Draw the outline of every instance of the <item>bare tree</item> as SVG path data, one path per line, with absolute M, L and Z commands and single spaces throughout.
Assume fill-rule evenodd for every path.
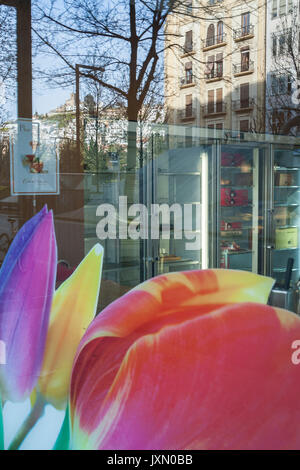
M 10 105 L 15 97 L 16 75 L 16 36 L 11 33 L 16 30 L 16 16 L 15 9 L 7 6 L 0 5 L 0 123 L 3 124 L 8 118 L 10 113 L 9 109 Z
M 100 77 L 90 71 L 81 71 L 82 75 L 91 78 L 100 84 L 110 94 L 117 95 L 126 108 L 128 121 L 137 122 L 139 114 L 148 99 L 162 97 L 163 89 L 159 64 L 160 56 L 164 49 L 165 24 L 169 14 L 175 11 L 180 14 L 193 14 L 190 0 L 110 0 L 105 2 L 96 0 L 63 0 L 63 9 L 60 2 L 56 0 L 46 0 L 43 2 L 35 1 L 33 29 L 39 39 L 47 48 L 48 52 L 56 54 L 62 61 L 62 68 L 58 71 L 49 71 L 58 84 L 70 83 L 70 78 L 74 77 L 75 62 L 104 67 L 105 73 Z M 136 163 L 135 141 L 136 137 L 134 131 L 129 137 L 128 168 L 134 168 Z
M 297 92 L 300 78 L 300 62 L 299 58 L 300 44 L 300 39 L 299 14 L 298 7 L 295 6 L 289 13 L 289 15 L 282 17 L 278 25 L 277 31 L 273 34 L 272 41 L 272 68 L 273 70 L 267 80 L 268 83 L 266 101 L 267 111 L 267 116 L 269 127 L 274 134 L 287 133 L 292 131 L 297 132 L 297 127 L 300 128 L 300 97 Z

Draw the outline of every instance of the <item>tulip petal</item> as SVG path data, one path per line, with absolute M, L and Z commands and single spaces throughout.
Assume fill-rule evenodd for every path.
M 50 311 L 54 289 L 57 259 L 57 254 L 52 212 L 47 212 L 45 207 L 39 214 L 25 224 L 16 236 L 0 273 L 0 339 L 6 343 L 6 364 L 0 367 L 0 385 L 4 400 L 20 401 L 29 396 L 36 382 L 41 365 L 43 356 Z
M 103 247 L 98 243 L 91 250 L 77 268 L 75 272 L 64 282 L 54 294 L 50 317 L 50 321 L 43 363 L 38 384 L 38 390 L 48 402 L 57 408 L 63 409 L 67 403 L 72 365 L 79 343 L 86 330 L 96 313 L 101 279 L 103 259 Z
M 75 395 L 71 404 L 75 409 L 72 419 L 73 435 L 73 448 L 126 449 L 300 449 L 300 411 L 299 402 L 300 376 L 299 371 L 291 361 L 291 346 L 294 340 L 300 338 L 300 318 L 289 312 L 258 304 L 246 303 L 226 306 L 206 314 L 191 318 L 177 325 L 166 325 L 151 334 L 141 336 L 128 348 L 109 390 L 101 400 L 86 401 L 77 405 Z M 102 368 L 102 357 L 96 353 L 101 341 L 94 340 L 81 351 L 88 354 L 90 362 L 94 361 L 94 367 L 85 377 L 97 381 L 96 369 L 100 380 L 107 370 Z M 123 339 L 109 338 L 117 342 Z
M 266 303 L 271 289 L 274 283 L 273 279 L 248 272 L 242 271 L 215 269 L 181 272 L 158 276 L 139 285 L 104 309 L 91 325 L 80 346 L 77 355 L 90 340 L 103 336 L 117 336 L 124 337 L 148 322 L 170 314 L 184 306 L 198 306 L 203 305 L 212 310 L 218 305 L 220 306 L 237 302 L 247 302 Z

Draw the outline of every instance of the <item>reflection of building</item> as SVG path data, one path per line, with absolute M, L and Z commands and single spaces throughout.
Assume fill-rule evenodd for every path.
M 295 115 L 297 107 L 299 115 L 299 104 L 293 102 L 292 97 L 293 92 L 297 87 L 296 79 L 300 71 L 299 53 L 300 49 L 299 26 L 299 5 L 298 0 L 268 0 L 267 5 L 266 52 L 266 128 L 269 132 L 278 133 L 285 123 Z
M 166 106 L 168 110 L 169 122 L 219 129 L 232 129 L 244 131 L 252 130 L 262 132 L 264 128 L 264 112 L 265 44 L 265 4 L 264 0 L 238 1 L 233 4 L 227 0 L 220 2 L 207 2 L 209 9 L 196 0 L 193 0 L 193 16 L 170 15 L 166 28 L 167 36 L 167 46 L 176 42 L 177 46 L 166 49 L 165 60 L 166 90 Z
M 72 92 L 70 98 L 66 100 L 64 104 L 49 112 L 49 116 L 52 116 L 57 114 L 70 113 L 70 112 L 75 113 L 76 111 L 76 98 L 75 93 Z

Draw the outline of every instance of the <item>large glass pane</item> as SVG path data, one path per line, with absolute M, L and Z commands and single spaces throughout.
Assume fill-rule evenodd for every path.
M 220 204 L 219 227 L 219 267 L 229 269 L 240 269 L 249 271 L 258 272 L 258 260 L 259 238 L 261 235 L 261 208 L 259 203 L 260 179 L 260 159 L 259 148 L 245 144 L 222 145 L 221 150 L 220 183 Z
M 300 276 L 299 250 L 300 220 L 300 150 L 296 147 L 284 147 L 276 146 L 274 152 L 274 209 L 272 233 L 273 242 L 272 263 L 272 275 L 276 280 L 279 286 L 285 286 L 285 281 L 287 274 L 287 269 L 288 259 L 292 270 L 291 275 L 291 285 L 294 287 Z

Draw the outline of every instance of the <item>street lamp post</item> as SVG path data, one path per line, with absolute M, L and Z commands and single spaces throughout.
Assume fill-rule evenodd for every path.
M 76 78 L 76 138 L 78 154 L 80 154 L 80 68 L 96 71 L 104 72 L 106 70 L 102 67 L 98 67 L 90 65 L 76 64 L 75 68 Z

